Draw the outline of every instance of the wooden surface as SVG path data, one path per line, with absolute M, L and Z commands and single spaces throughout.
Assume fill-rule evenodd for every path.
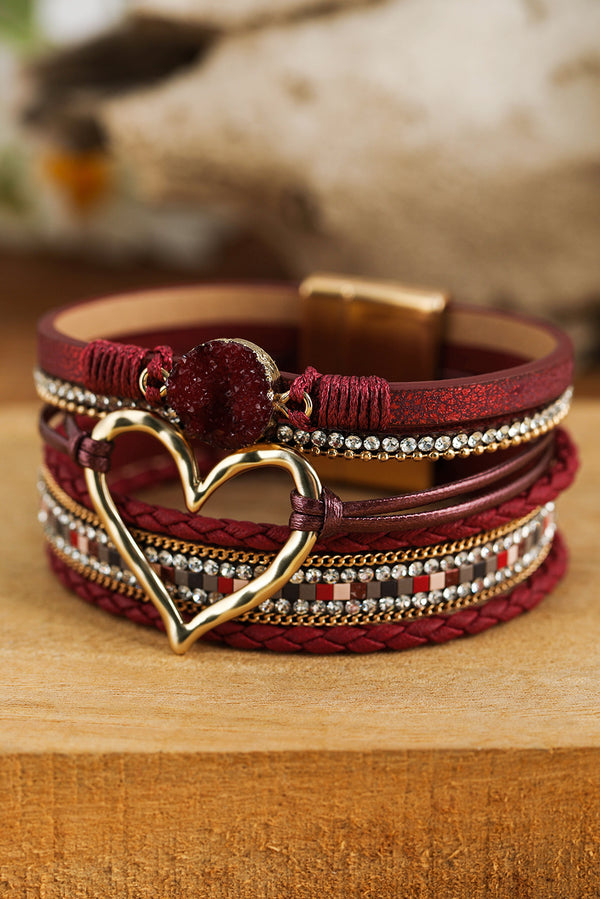
M 47 571 L 36 514 L 35 471 L 39 457 L 34 405 L 15 405 L 0 414 L 3 555 L 0 710 L 0 897 L 358 896 L 455 897 L 590 897 L 600 895 L 600 629 L 598 531 L 600 405 L 580 400 L 569 422 L 582 448 L 584 466 L 576 486 L 559 503 L 559 521 L 573 550 L 570 572 L 559 588 L 532 613 L 473 638 L 401 654 L 325 657 L 273 655 L 198 645 L 182 658 L 169 653 L 164 636 L 90 607 L 63 589 Z

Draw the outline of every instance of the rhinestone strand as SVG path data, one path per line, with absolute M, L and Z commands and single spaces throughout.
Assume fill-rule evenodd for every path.
M 505 449 L 539 437 L 556 427 L 568 413 L 573 393 L 572 388 L 568 388 L 555 402 L 531 416 L 482 431 L 436 433 L 421 435 L 374 435 L 363 436 L 319 429 L 311 432 L 282 424 L 276 429 L 278 443 L 292 446 L 302 453 L 354 459 L 386 461 L 390 460 L 419 459 L 435 460 L 440 458 L 449 459 Z
M 533 415 L 481 431 L 465 431 L 416 435 L 363 435 L 318 429 L 310 432 L 283 424 L 278 425 L 274 435 L 279 443 L 290 446 L 305 454 L 379 461 L 414 459 L 449 459 L 505 449 L 539 437 L 556 427 L 568 413 L 574 391 L 570 386 L 556 401 Z M 38 395 L 44 402 L 69 412 L 103 418 L 108 412 L 123 408 L 138 408 L 152 411 L 175 424 L 180 424 L 177 415 L 172 408 L 151 406 L 145 400 L 123 399 L 96 394 L 76 384 L 51 377 L 38 368 L 33 374 Z

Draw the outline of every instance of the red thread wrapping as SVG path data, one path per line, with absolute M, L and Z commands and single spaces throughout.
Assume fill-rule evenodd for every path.
M 322 375 L 313 368 L 309 366 L 303 374 L 295 378 L 289 389 L 289 400 L 296 405 L 302 406 L 305 392 L 310 394 L 317 388 L 315 417 L 310 419 L 301 410 L 290 410 L 289 417 L 294 426 L 304 428 L 336 428 L 378 431 L 383 430 L 389 421 L 390 411 L 390 387 L 386 380 L 377 376 L 360 376 Z
M 493 598 L 480 607 L 460 610 L 447 616 L 432 616 L 410 621 L 365 625 L 320 627 L 252 624 L 234 620 L 226 623 L 211 631 L 202 639 L 226 644 L 235 648 L 246 650 L 266 649 L 278 652 L 305 652 L 319 654 L 329 654 L 342 652 L 367 653 L 385 650 L 404 650 L 430 644 L 439 644 L 454 639 L 479 633 L 497 624 L 508 621 L 533 608 L 554 588 L 565 572 L 567 564 L 567 551 L 561 535 L 556 533 L 548 558 L 529 579 L 505 595 Z M 137 623 L 164 629 L 155 606 L 110 591 L 84 578 L 49 551 L 50 565 L 63 584 L 86 601 L 116 615 L 125 617 Z
M 145 366 L 148 371 L 146 397 L 150 403 L 156 405 L 161 403 L 160 388 L 164 382 L 161 368 L 171 372 L 173 357 L 171 347 L 160 346 L 151 351 L 139 346 L 114 343 L 103 339 L 97 339 L 86 345 L 82 358 L 84 386 L 94 392 L 110 396 L 140 398 L 139 376 Z

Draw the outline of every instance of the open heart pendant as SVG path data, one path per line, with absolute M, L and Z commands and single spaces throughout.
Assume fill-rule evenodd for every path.
M 171 648 L 181 655 L 203 634 L 214 627 L 255 607 L 285 584 L 306 558 L 317 539 L 316 531 L 293 531 L 272 562 L 263 573 L 248 584 L 201 611 L 189 623 L 184 621 L 163 583 L 151 566 L 123 520 L 113 500 L 104 474 L 86 468 L 85 475 L 88 491 L 96 512 L 117 549 L 160 614 L 166 630 Z M 183 435 L 172 425 L 152 413 L 132 409 L 112 412 L 98 422 L 92 432 L 93 439 L 111 441 L 125 433 L 135 431 L 147 433 L 159 440 L 172 456 L 180 475 L 187 509 L 196 513 L 208 498 L 225 482 L 249 470 L 265 467 L 285 468 L 291 474 L 298 492 L 303 496 L 318 499 L 321 493 L 321 484 L 315 471 L 302 457 L 287 449 L 268 445 L 252 447 L 232 453 L 220 461 L 205 478 L 201 480 L 193 450 Z

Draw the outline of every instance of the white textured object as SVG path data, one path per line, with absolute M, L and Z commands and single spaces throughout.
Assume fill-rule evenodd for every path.
M 287 1 L 283 4 L 241 0 L 229 3 L 229 15 L 255 24 L 228 31 L 201 63 L 146 91 L 111 101 L 100 109 L 114 151 L 138 171 L 145 193 L 154 200 L 180 198 L 231 206 L 260 227 L 282 248 L 298 274 L 317 267 L 399 277 L 409 282 L 447 286 L 464 299 L 482 302 L 509 302 L 545 310 L 589 299 L 600 292 L 600 4 L 595 0 L 452 0 L 390 0 L 381 3 L 345 4 L 338 11 L 311 15 L 316 3 Z M 166 2 L 143 3 L 145 9 L 215 21 L 220 5 L 209 0 Z M 267 16 L 269 5 L 280 19 L 283 11 L 305 10 L 284 23 L 256 25 L 256 17 Z

